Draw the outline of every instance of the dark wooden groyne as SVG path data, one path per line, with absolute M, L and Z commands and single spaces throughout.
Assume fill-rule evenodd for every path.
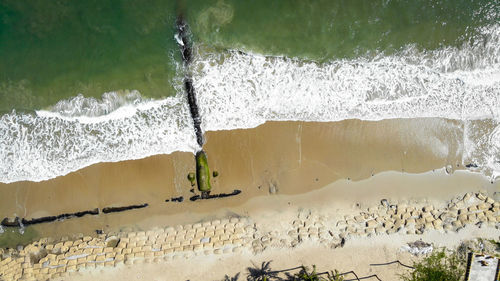
M 192 44 L 190 38 L 190 34 L 189 27 L 182 15 L 179 15 L 176 22 L 177 32 L 177 42 L 179 46 L 181 53 L 184 66 L 186 69 L 184 81 L 184 86 L 187 96 L 191 117 L 192 117 L 198 145 L 202 147 L 204 142 L 203 135 L 201 128 L 201 119 L 199 113 L 195 91 L 192 80 L 187 69 L 192 60 Z
M 0 223 L 1 226 L 8 227 L 20 227 L 38 224 L 66 220 L 66 219 L 79 218 L 88 215 L 99 215 L 101 212 L 98 207 L 94 209 L 72 213 L 65 213 L 55 216 L 48 216 L 37 218 L 28 219 L 16 217 L 12 218 L 5 217 Z M 102 213 L 106 214 L 110 213 L 121 212 L 129 210 L 145 208 L 145 207 L 150 206 L 146 203 L 143 204 L 118 207 L 106 207 L 102 209 Z
M 224 198 L 233 196 L 237 195 L 241 193 L 241 190 L 237 190 L 237 189 L 230 193 L 211 194 L 209 194 L 204 197 L 199 195 L 195 195 L 191 197 L 190 198 L 191 201 L 194 201 L 202 199 L 211 199 Z
M 191 117 L 192 117 L 196 136 L 197 142 L 200 147 L 202 147 L 204 142 L 203 134 L 201 128 L 201 117 L 200 119 L 197 103 L 196 97 L 194 89 L 192 80 L 190 77 L 186 77 L 185 80 L 184 84 L 187 94 Z
M 188 65 L 191 62 L 192 58 L 192 45 L 190 40 L 189 37 L 190 32 L 189 27 L 184 19 L 183 15 L 181 13 L 177 18 L 176 24 L 178 40 L 182 41 L 177 43 L 178 44 L 181 50 L 182 57 L 184 64 Z
M 146 203 L 138 205 L 133 205 L 121 207 L 107 207 L 103 208 L 102 212 L 106 214 L 109 213 L 121 212 L 123 211 L 135 209 L 139 209 L 147 207 L 149 205 Z
M 184 86 L 186 93 L 195 132 L 197 142 L 201 149 L 197 152 L 195 157 L 197 186 L 202 198 L 208 198 L 211 190 L 210 180 L 210 176 L 207 158 L 205 153 L 203 150 L 204 139 L 201 127 L 201 118 L 199 112 L 193 81 L 189 70 L 189 66 L 193 58 L 193 54 L 192 43 L 190 39 L 190 32 L 189 27 L 181 13 L 179 13 L 177 18 L 176 25 L 177 31 L 176 38 L 182 57 L 184 68 Z
M 95 209 L 72 213 L 66 213 L 55 216 L 47 216 L 38 218 L 28 219 L 16 217 L 12 219 L 4 218 L 0 223 L 0 225 L 7 227 L 19 227 L 33 225 L 42 223 L 46 223 L 55 221 L 59 221 L 67 219 L 76 218 L 82 217 L 86 215 L 99 215 L 99 209 L 97 208 Z

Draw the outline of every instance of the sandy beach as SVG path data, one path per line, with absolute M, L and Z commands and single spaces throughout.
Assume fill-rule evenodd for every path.
M 383 280 L 395 280 L 405 269 L 396 265 L 380 267 L 374 267 L 369 264 L 390 262 L 396 260 L 409 264 L 420 258 L 404 250 L 408 242 L 422 240 L 432 244 L 434 248 L 444 247 L 455 248 L 463 241 L 476 238 L 497 239 L 500 232 L 496 227 L 498 223 L 499 202 L 489 196 L 498 189 L 498 185 L 492 185 L 477 175 L 464 171 L 449 176 L 442 170 L 418 175 L 403 174 L 398 172 L 385 172 L 365 180 L 356 182 L 341 180 L 319 189 L 301 194 L 263 196 L 255 197 L 236 207 L 221 207 L 226 212 L 206 213 L 191 223 L 185 222 L 189 218 L 193 220 L 192 213 L 184 214 L 184 223 L 178 224 L 165 223 L 166 227 L 157 227 L 164 222 L 172 222 L 171 217 L 151 218 L 148 223 L 156 227 L 57 240 L 43 239 L 25 247 L 19 254 L 29 257 L 10 261 L 8 265 L 0 264 L 16 275 L 15 267 L 24 268 L 24 264 L 33 264 L 33 269 L 24 269 L 33 280 L 49 277 L 58 280 L 108 280 L 222 280 L 225 275 L 247 274 L 246 268 L 272 260 L 272 268 L 279 269 L 291 268 L 301 264 L 318 266 L 318 270 L 338 269 L 343 272 L 354 270 L 358 276 L 376 275 Z M 34 262 L 33 257 L 44 248 L 55 254 L 49 254 Z M 110 247 L 108 243 L 109 238 L 118 237 L 118 245 Z M 389 201 L 389 207 L 382 204 L 384 198 Z M 398 189 L 388 187 L 388 182 Z M 464 219 L 459 216 L 468 214 Z M 436 192 L 436 185 L 441 188 Z M 404 221 L 398 226 L 398 221 Z
M 0 281 L 166 280 L 171 281 L 271 281 L 304 279 L 305 266 L 326 276 L 330 270 L 341 274 L 341 281 L 378 280 L 430 280 L 428 272 L 447 275 L 446 281 L 497 279 L 500 257 L 500 7 L 487 0 L 420 0 L 410 3 L 393 0 L 353 1 L 180 0 L 168 1 L 37 1 L 1 0 L 0 5 L 0 233 Z M 424 267 L 424 278 L 406 278 L 401 274 L 419 274 L 418 262 L 443 261 L 432 270 Z
M 87 216 L 31 226 L 36 252 L 50 244 L 46 260 L 28 261 L 38 274 L 47 267 L 45 275 L 27 274 L 34 278 L 61 277 L 65 280 L 116 280 L 222 280 L 225 275 L 246 274 L 246 267 L 272 260 L 272 268 L 282 269 L 301 265 L 317 265 L 319 270 L 354 270 L 362 276 L 376 274 L 384 280 L 393 280 L 405 269 L 396 267 L 370 268 L 369 263 L 399 260 L 411 263 L 416 257 L 400 249 L 409 242 L 421 239 L 438 247 L 456 247 L 461 241 L 480 237 L 498 239 L 498 201 L 499 182 L 491 183 L 485 176 L 465 170 L 461 161 L 462 144 L 449 142 L 461 129 L 452 121 L 437 119 L 399 119 L 374 122 L 351 120 L 329 123 L 293 122 L 270 122 L 253 129 L 207 132 L 205 146 L 211 169 L 220 172 L 212 181 L 214 192 L 230 192 L 235 189 L 243 190 L 240 195 L 228 198 L 191 202 L 188 198 L 194 194 L 186 175 L 194 170 L 193 154 L 180 152 L 124 162 L 97 164 L 65 176 L 42 182 L 19 182 L 1 186 L 1 215 L 31 218 L 99 208 L 148 203 L 146 208 L 115 213 Z M 456 201 L 465 196 L 471 196 L 462 209 L 488 202 L 488 206 L 475 209 L 473 218 L 467 218 L 458 226 L 460 207 L 446 222 L 442 217 Z M 121 244 L 119 251 L 106 247 L 105 238 L 117 236 Z M 141 233 L 148 239 L 142 244 L 128 239 Z M 66 262 L 52 266 L 52 261 L 71 259 L 76 256 L 74 266 Z M 169 239 L 167 228 L 176 231 L 169 245 L 160 245 Z M 102 248 L 88 263 L 93 253 L 85 249 Z M 183 195 L 184 202 L 164 202 Z M 127 256 L 127 248 L 140 254 Z M 26 254 L 34 247 L 27 246 L 22 254 Z M 216 234 L 219 225 L 223 226 L 222 234 Z M 197 225 L 204 229 L 198 237 Z M 219 238 L 220 244 L 208 241 Z M 60 251 L 68 240 L 68 248 Z M 26 260 L 18 261 L 21 268 Z M 194 262 L 201 266 L 188 267 Z M 385 198 L 389 206 L 381 204 Z M 437 132 L 436 127 L 447 130 Z M 206 227 L 214 228 L 212 233 Z
M 451 171 L 464 168 L 461 163 L 461 144 L 453 141 L 461 128 L 453 121 L 438 119 L 398 119 L 375 122 L 352 120 L 326 123 L 304 122 L 268 122 L 254 129 L 207 132 L 205 148 L 211 170 L 219 172 L 219 176 L 211 180 L 215 192 L 222 193 L 239 189 L 244 192 L 237 197 L 224 200 L 224 207 L 237 206 L 256 196 L 268 196 L 271 188 L 280 194 L 298 194 L 321 188 L 340 179 L 354 181 L 365 179 L 384 171 L 399 171 L 403 173 L 420 173 L 449 166 Z M 0 215 L 12 218 L 16 216 L 28 219 L 65 213 L 71 213 L 98 208 L 148 203 L 147 209 L 126 214 L 113 214 L 114 218 L 110 220 L 105 217 L 83 217 L 84 224 L 69 220 L 60 225 L 47 227 L 41 225 L 34 227 L 42 236 L 62 236 L 72 233 L 92 233 L 97 229 L 116 230 L 120 227 L 140 223 L 144 217 L 171 215 L 187 212 L 201 213 L 218 211 L 220 204 L 210 202 L 193 205 L 188 202 L 181 204 L 165 203 L 166 199 L 182 196 L 186 199 L 193 195 L 191 185 L 187 178 L 188 172 L 194 172 L 194 156 L 190 153 L 176 152 L 168 155 L 160 155 L 137 160 L 97 164 L 55 179 L 39 182 L 19 182 L 8 184 L 0 184 Z

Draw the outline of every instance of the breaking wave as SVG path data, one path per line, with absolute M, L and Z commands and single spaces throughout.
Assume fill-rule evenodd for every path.
M 284 57 L 270 57 L 233 51 L 205 55 L 198 58 L 193 69 L 197 69 L 194 79 L 198 95 L 204 130 L 224 130 L 255 127 L 267 121 L 310 121 L 325 122 L 349 119 L 376 120 L 395 118 L 418 118 L 435 117 L 461 120 L 467 128 L 464 133 L 464 140 L 471 138 L 469 142 L 464 141 L 465 160 L 480 164 L 484 173 L 498 177 L 500 170 L 499 162 L 500 140 L 498 136 L 500 115 L 500 25 L 481 29 L 480 40 L 469 42 L 458 48 L 449 47 L 433 51 L 420 51 L 411 46 L 394 55 L 367 57 L 349 60 L 339 60 L 323 64 Z M 487 131 L 483 126 L 470 126 L 471 120 L 490 120 Z
M 378 54 L 349 60 L 345 59 L 324 63 L 281 57 L 275 57 L 231 51 L 198 55 L 192 65 L 193 79 L 202 121 L 202 129 L 208 131 L 255 127 L 267 121 L 312 121 L 327 122 L 348 119 L 377 120 L 393 118 L 415 118 L 436 117 L 460 120 L 464 123 L 463 144 L 464 161 L 474 161 L 487 176 L 500 177 L 500 25 L 483 28 L 478 38 L 459 47 L 446 47 L 433 51 L 422 51 L 411 45 L 394 55 Z M 108 162 L 142 158 L 152 155 L 177 151 L 194 151 L 198 149 L 186 98 L 181 94 L 158 101 L 145 99 L 135 91 L 127 93 L 106 93 L 101 100 L 80 96 L 60 102 L 47 110 L 41 110 L 32 115 L 13 112 L 0 117 L 0 181 L 6 183 L 23 180 L 40 181 L 66 174 L 98 162 Z
M 39 181 L 57 177 L 99 162 L 112 162 L 133 159 L 138 159 L 157 154 L 165 154 L 177 151 L 185 151 L 194 152 L 198 149 L 187 104 L 181 96 L 158 101 L 146 102 L 124 110 L 120 107 L 108 116 L 89 117 L 85 116 L 76 117 L 54 116 L 55 112 L 41 111 L 34 115 L 11 113 L 0 116 L 0 158 L 2 162 L 0 169 L 1 181 L 6 183 L 23 180 Z
M 49 112 L 53 112 L 54 116 L 65 117 L 78 117 L 82 116 L 89 117 L 95 117 L 109 114 L 121 107 L 130 106 L 135 106 L 150 100 L 142 98 L 142 97 L 138 91 L 131 91 L 129 92 L 121 93 L 113 92 L 103 93 L 101 100 L 91 97 L 89 98 L 85 97 L 81 94 L 67 100 L 61 100 L 55 105 L 49 108 Z

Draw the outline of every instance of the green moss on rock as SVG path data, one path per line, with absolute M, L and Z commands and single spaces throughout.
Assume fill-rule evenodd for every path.
M 199 191 L 204 192 L 208 192 L 211 190 L 210 179 L 210 173 L 207 159 L 206 155 L 203 150 L 196 153 L 196 176 L 198 188 Z
M 196 176 L 195 173 L 191 172 L 190 172 L 187 177 L 187 178 L 191 183 L 191 185 L 194 185 L 196 180 Z

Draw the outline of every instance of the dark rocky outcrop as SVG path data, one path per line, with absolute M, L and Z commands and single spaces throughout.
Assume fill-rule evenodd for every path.
M 166 200 L 166 202 L 172 201 L 173 202 L 183 202 L 184 200 L 183 196 L 179 196 L 181 197 L 174 197 L 169 200 Z
M 28 219 L 23 218 L 21 219 L 17 217 L 13 219 L 4 218 L 0 224 L 6 227 L 18 227 L 31 225 L 50 222 L 61 220 L 69 219 L 78 217 L 82 217 L 86 215 L 99 215 L 99 210 L 97 207 L 96 209 L 84 211 L 73 213 L 66 213 L 55 216 L 50 216 L 42 217 L 38 218 Z
M 206 197 L 205 198 L 199 195 L 197 195 L 190 197 L 190 200 L 193 201 L 208 199 L 210 199 L 223 198 L 237 195 L 241 193 L 241 190 L 235 190 L 231 193 L 226 193 L 214 194 L 210 194 Z
M 128 210 L 137 209 L 139 209 L 147 207 L 149 205 L 146 203 L 138 205 L 134 205 L 119 207 L 107 207 L 103 208 L 102 212 L 106 214 L 109 213 L 120 212 Z
M 207 157 L 204 151 L 200 151 L 196 153 L 196 176 L 198 187 L 198 191 L 199 189 L 202 193 L 202 197 L 207 197 L 209 194 L 211 190 L 210 178 L 210 174 Z

